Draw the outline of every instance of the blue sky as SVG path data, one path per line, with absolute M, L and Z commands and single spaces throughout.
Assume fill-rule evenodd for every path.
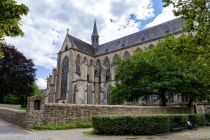
M 37 85 L 42 89 L 46 88 L 46 78 L 50 74 L 52 69 L 56 67 L 56 61 L 57 53 L 60 49 L 65 36 L 67 28 L 70 28 L 69 33 L 74 36 L 90 43 L 90 37 L 92 32 L 93 22 L 96 18 L 100 37 L 100 44 L 107 42 L 112 40 L 156 25 L 175 18 L 172 12 L 173 7 L 171 6 L 164 8 L 161 0 L 78 0 L 40 0 L 35 2 L 26 0 L 18 0 L 18 3 L 23 3 L 27 5 L 30 10 L 29 14 L 22 19 L 21 27 L 25 33 L 24 37 L 6 38 L 6 42 L 13 45 L 27 57 L 32 59 L 36 66 L 34 67 L 37 69 L 36 76 L 37 80 L 36 81 Z

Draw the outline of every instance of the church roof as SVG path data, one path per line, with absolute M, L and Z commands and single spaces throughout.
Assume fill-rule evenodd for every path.
M 177 18 L 177 19 L 172 20 L 143 30 L 129 35 L 123 37 L 106 43 L 98 46 L 100 47 L 96 49 L 91 45 L 85 42 L 70 35 L 68 35 L 70 40 L 75 46 L 74 48 L 86 54 L 93 56 L 103 55 L 103 54 L 115 51 L 122 49 L 139 44 L 149 42 L 157 39 L 162 37 L 166 35 L 175 34 L 180 32 L 184 24 L 184 22 L 181 18 Z M 94 23 L 94 26 L 93 33 L 97 33 L 97 34 L 94 35 L 98 35 L 96 25 L 95 21 Z
M 71 42 L 75 45 L 75 49 L 77 49 L 84 53 L 91 55 L 94 55 L 95 52 L 95 48 L 91 45 L 81 40 L 70 35 L 68 35 Z
M 110 52 L 118 50 L 138 44 L 143 43 L 157 39 L 164 36 L 168 34 L 175 34 L 180 32 L 184 24 L 184 22 L 182 19 L 178 18 L 173 20 L 172 20 L 158 25 L 141 31 L 123 37 L 112 41 L 104 44 L 100 45 L 98 49 L 96 50 L 95 55 L 99 55 Z

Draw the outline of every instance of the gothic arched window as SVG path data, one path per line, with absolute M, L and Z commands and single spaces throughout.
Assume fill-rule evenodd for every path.
M 80 76 L 81 73 L 80 68 L 80 59 L 81 59 L 80 55 L 77 55 L 76 60 L 75 64 L 76 62 L 76 73 Z
M 99 59 L 96 61 L 95 70 L 95 77 L 97 78 L 97 82 L 100 82 L 101 76 L 101 63 Z
M 120 58 L 120 56 L 116 54 L 115 54 L 112 59 L 112 65 L 114 65 Z
M 69 65 L 69 59 L 67 56 L 63 59 L 62 68 L 61 83 L 61 99 L 65 99 L 66 98 L 67 90 L 68 77 Z
M 155 47 L 155 45 L 153 44 L 149 44 L 148 48 L 151 49 Z
M 107 56 L 104 60 L 104 62 L 103 62 L 105 67 L 106 81 L 110 81 L 111 79 L 111 69 L 110 71 L 111 66 L 110 61 L 108 57 Z
M 74 86 L 73 101 L 73 104 L 76 104 L 76 94 L 78 90 L 77 85 Z
M 126 58 L 129 58 L 131 56 L 129 52 L 127 51 L 126 51 L 123 56 Z

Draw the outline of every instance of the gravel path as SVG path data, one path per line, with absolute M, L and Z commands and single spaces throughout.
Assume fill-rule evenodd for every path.
M 210 127 L 200 128 L 197 130 L 178 132 L 180 133 L 167 134 L 155 136 L 100 136 L 83 134 L 82 132 L 87 131 L 92 129 L 76 129 L 66 130 L 46 131 L 28 131 L 9 123 L 2 120 L 0 120 L 0 140 L 210 140 Z

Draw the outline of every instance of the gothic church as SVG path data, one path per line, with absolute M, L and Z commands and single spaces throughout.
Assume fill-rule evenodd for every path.
M 57 55 L 57 68 L 53 69 L 52 73 L 47 80 L 47 89 L 48 99 L 47 99 L 49 103 L 59 103 L 82 104 L 109 104 L 108 100 L 109 96 L 108 90 L 110 86 L 115 83 L 115 67 L 113 63 L 119 56 L 129 58 L 136 50 L 140 49 L 144 49 L 155 46 L 165 35 L 172 35 L 179 36 L 183 25 L 183 20 L 179 18 L 166 22 L 161 24 L 123 37 L 103 44 L 99 44 L 100 39 L 97 30 L 97 26 L 95 21 L 91 38 L 91 45 L 79 39 L 74 37 L 67 33 L 62 46 L 60 50 Z M 140 105 L 149 104 L 157 104 L 160 102 L 154 97 L 150 96 L 147 100 L 139 99 L 140 100 L 129 104 L 136 104 Z M 168 97 L 168 101 L 172 103 L 176 103 L 183 102 L 184 99 L 178 96 L 174 96 L 172 97 Z

